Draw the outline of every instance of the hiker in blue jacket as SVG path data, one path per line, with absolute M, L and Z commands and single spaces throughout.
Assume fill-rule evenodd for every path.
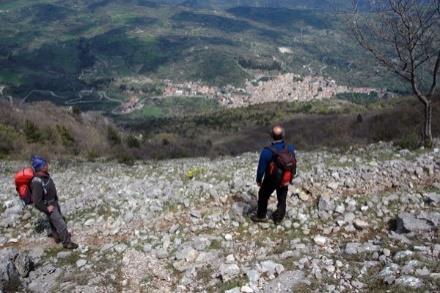
M 267 207 L 270 196 L 276 189 L 278 203 L 277 206 L 277 210 L 273 213 L 272 218 L 276 225 L 284 219 L 286 211 L 286 204 L 288 189 L 288 185 L 282 186 L 278 185 L 268 174 L 268 169 L 276 154 L 273 152 L 286 150 L 295 157 L 295 149 L 293 145 L 286 144 L 284 140 L 285 134 L 283 127 L 278 125 L 272 128 L 271 135 L 273 141 L 270 146 L 263 149 L 261 153 L 257 170 L 256 182 L 260 188 L 258 196 L 258 208 L 257 213 L 251 216 L 251 219 L 255 222 L 266 222 Z

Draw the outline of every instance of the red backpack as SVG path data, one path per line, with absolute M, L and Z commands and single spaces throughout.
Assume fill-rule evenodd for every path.
M 26 168 L 19 171 L 15 174 L 15 183 L 16 189 L 21 200 L 26 204 L 31 204 L 32 202 L 32 197 L 30 185 L 35 175 L 33 169 L 31 168 Z
M 268 148 L 272 151 L 273 156 L 272 160 L 268 167 L 268 173 L 272 181 L 277 186 L 283 187 L 288 185 L 292 182 L 293 178 L 296 173 L 296 167 L 297 163 L 295 155 L 296 154 L 289 152 L 287 146 L 282 149 L 278 151 L 278 150 L 273 147 Z
M 32 198 L 31 183 L 32 183 L 34 179 L 39 181 L 42 185 L 43 191 L 46 195 L 47 193 L 47 184 L 44 183 L 39 177 L 35 177 L 34 169 L 30 168 L 24 168 L 16 173 L 15 176 L 15 183 L 16 189 L 20 198 L 26 205 L 31 204 L 32 204 Z

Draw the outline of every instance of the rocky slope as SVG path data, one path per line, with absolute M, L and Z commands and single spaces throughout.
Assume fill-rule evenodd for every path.
M 256 153 L 218 159 L 193 159 L 140 162 L 131 167 L 114 163 L 91 163 L 53 162 L 53 177 L 58 187 L 63 210 L 76 241 L 82 245 L 76 251 L 64 251 L 47 237 L 44 228 L 47 224 L 42 216 L 30 207 L 23 208 L 15 196 L 11 180 L 12 174 L 25 162 L 0 162 L 0 284 L 4 291 L 18 290 L 36 292 L 214 292 L 292 292 L 356 292 L 393 290 L 400 291 L 435 291 L 440 289 L 440 270 L 438 260 L 440 250 L 438 226 L 440 219 L 440 149 L 410 151 L 398 150 L 387 144 L 378 144 L 360 148 L 351 148 L 343 152 L 299 152 L 300 173 L 289 193 L 287 218 L 279 227 L 271 223 L 253 224 L 247 215 L 256 208 L 257 187 L 254 183 L 255 166 L 258 158 Z M 274 210 L 277 201 L 271 199 L 270 210 Z

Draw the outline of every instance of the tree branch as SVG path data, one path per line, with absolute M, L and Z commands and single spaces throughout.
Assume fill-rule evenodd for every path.
M 439 71 L 440 65 L 440 50 L 439 50 L 433 72 L 433 81 L 430 89 L 428 95 L 428 97 L 432 97 L 436 88 L 437 82 L 437 76 Z

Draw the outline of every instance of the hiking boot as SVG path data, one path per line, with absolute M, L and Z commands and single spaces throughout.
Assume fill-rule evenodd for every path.
M 268 221 L 266 217 L 261 218 L 259 217 L 255 214 L 256 215 L 253 215 L 250 217 L 252 221 L 257 223 L 260 222 L 264 223 Z
M 48 234 L 48 237 L 53 238 L 55 242 L 56 244 L 57 242 L 57 244 L 61 242 L 60 238 L 58 234 L 59 233 L 53 232 L 52 232 Z
M 284 221 L 282 219 L 272 218 L 273 221 L 275 225 L 278 225 L 282 223 L 280 222 Z
M 280 218 L 278 214 L 275 212 L 274 214 L 273 212 L 272 219 L 275 225 L 279 225 L 283 220 L 283 218 Z
M 68 249 L 73 249 L 71 250 L 78 248 L 78 244 L 77 244 L 73 242 L 69 242 L 65 244 L 63 244 L 63 248 Z

